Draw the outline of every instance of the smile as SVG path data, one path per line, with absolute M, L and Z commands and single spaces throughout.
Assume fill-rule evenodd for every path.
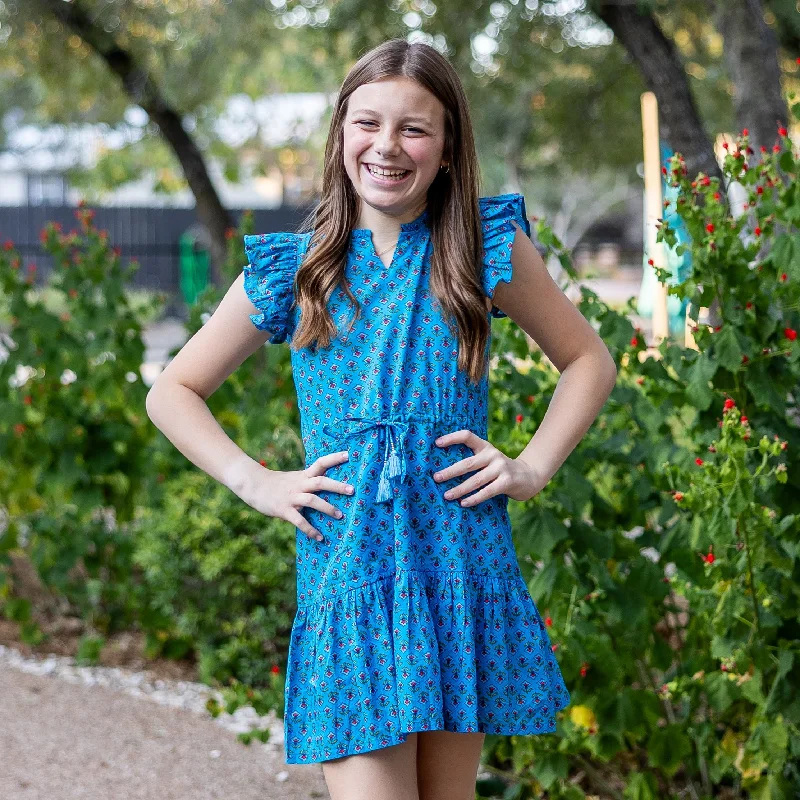
M 370 164 L 364 164 L 366 170 L 375 181 L 382 184 L 386 184 L 399 183 L 405 180 L 411 173 L 409 170 L 385 169 L 374 166 Z

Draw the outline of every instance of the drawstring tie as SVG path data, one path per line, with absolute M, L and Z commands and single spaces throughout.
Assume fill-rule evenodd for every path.
M 407 462 L 404 441 L 408 428 L 408 423 L 397 420 L 391 420 L 374 417 L 354 416 L 347 415 L 338 422 L 324 425 L 323 432 L 331 436 L 339 436 L 336 444 L 337 448 L 350 436 L 361 433 L 374 427 L 382 428 L 384 432 L 384 448 L 383 461 L 379 481 L 376 502 L 385 502 L 391 499 L 392 479 L 399 479 L 400 483 L 406 476 Z M 350 421 L 361 423 L 341 434 L 339 429 L 342 424 L 348 429 Z

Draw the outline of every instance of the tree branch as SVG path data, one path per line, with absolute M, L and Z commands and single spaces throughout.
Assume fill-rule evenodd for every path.
M 198 216 L 208 230 L 211 238 L 211 256 L 217 279 L 219 267 L 224 263 L 227 251 L 225 232 L 233 224 L 230 214 L 223 206 L 209 175 L 202 153 L 183 125 L 179 112 L 166 100 L 148 69 L 133 54 L 122 47 L 113 35 L 96 23 L 78 0 L 33 0 L 44 12 L 57 19 L 78 36 L 104 60 L 111 71 L 119 77 L 128 96 L 147 113 L 174 151 L 195 199 Z

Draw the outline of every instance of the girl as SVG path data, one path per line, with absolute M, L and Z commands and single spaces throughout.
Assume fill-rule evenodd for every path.
M 183 454 L 255 509 L 296 525 L 297 604 L 287 668 L 284 724 L 286 763 L 321 764 L 333 800 L 472 800 L 484 735 L 553 733 L 557 713 L 571 701 L 541 618 L 518 568 L 507 513 L 508 498 L 527 501 L 541 491 L 590 426 L 616 383 L 615 363 L 594 330 L 553 282 L 532 242 L 523 199 L 518 193 L 479 198 L 479 174 L 467 102 L 459 78 L 447 60 L 430 46 L 392 39 L 364 55 L 348 73 L 336 102 L 326 148 L 321 201 L 300 232 L 246 236 L 248 263 L 211 318 L 165 369 L 148 394 L 147 413 Z M 215 422 L 204 401 L 262 344 L 289 341 L 306 457 L 305 469 L 283 472 L 268 470 L 240 450 Z M 562 375 L 540 428 L 519 456 L 511 459 L 486 440 L 490 319 L 507 315 L 538 343 Z

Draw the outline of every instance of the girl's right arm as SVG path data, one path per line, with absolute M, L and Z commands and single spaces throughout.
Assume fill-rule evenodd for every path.
M 287 520 L 310 536 L 321 539 L 321 535 L 300 512 L 299 507 L 310 506 L 339 519 L 341 511 L 313 493 L 322 490 L 351 494 L 345 483 L 325 477 L 325 470 L 347 459 L 339 452 L 322 456 L 305 470 L 283 472 L 266 469 L 243 451 L 229 438 L 209 410 L 206 401 L 241 364 L 270 338 L 270 331 L 256 329 L 249 317 L 256 309 L 244 292 L 242 273 L 234 282 L 207 323 L 191 338 L 168 364 L 149 390 L 146 400 L 146 410 L 149 418 L 185 457 L 216 480 L 222 483 L 249 505 L 262 513 Z

